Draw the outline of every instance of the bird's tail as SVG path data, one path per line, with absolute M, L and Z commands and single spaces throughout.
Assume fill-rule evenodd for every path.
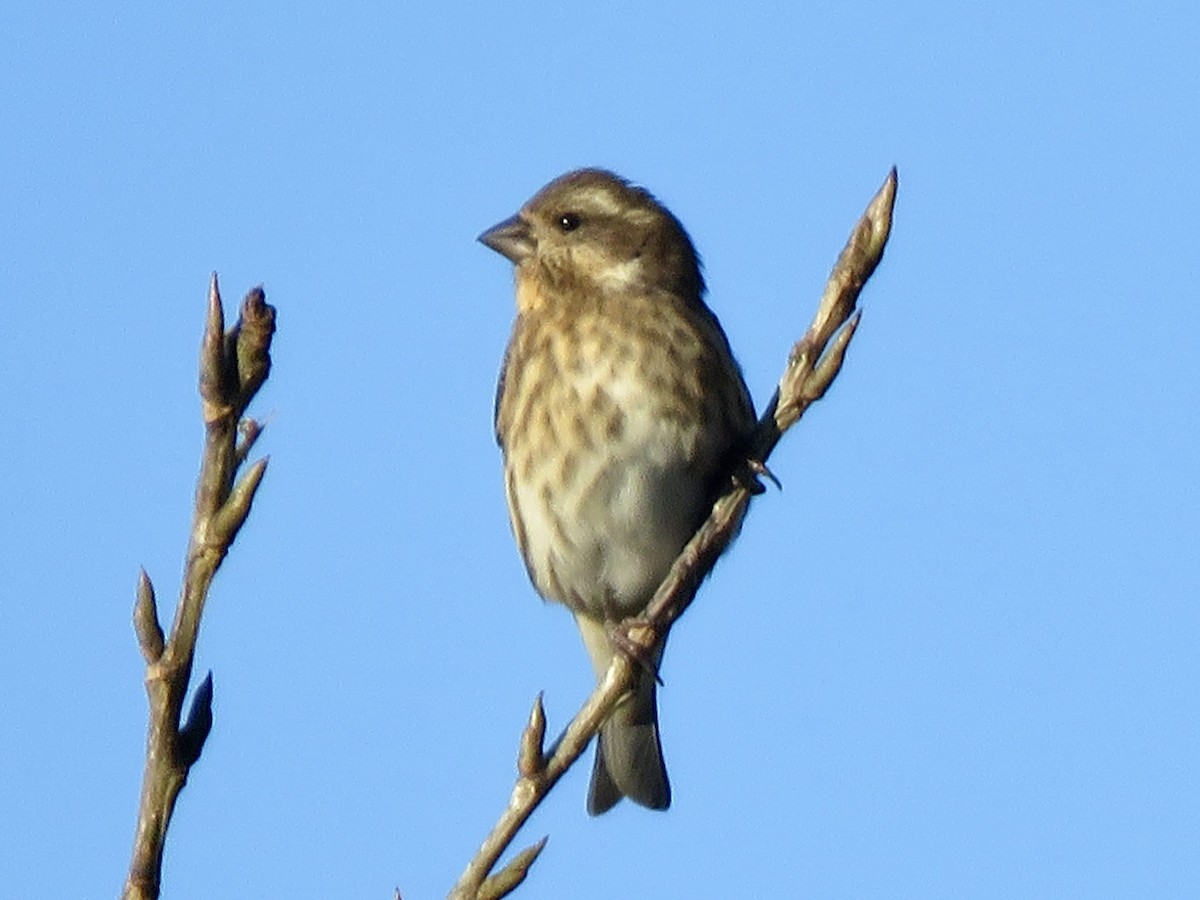
M 610 809 L 624 796 L 649 809 L 665 809 L 670 806 L 671 793 L 659 737 L 656 702 L 656 680 L 651 672 L 640 672 L 635 689 L 619 703 L 597 736 L 595 760 L 587 802 L 588 813 L 598 816 Z

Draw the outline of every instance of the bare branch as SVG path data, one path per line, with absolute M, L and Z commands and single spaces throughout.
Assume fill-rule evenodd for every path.
M 267 304 L 261 287 L 247 294 L 238 323 L 226 333 L 216 274 L 210 282 L 205 330 L 201 345 L 199 382 L 205 437 L 182 587 L 169 636 L 164 640 L 152 585 L 144 570 L 139 578 L 134 614 L 135 632 L 147 663 L 146 684 L 150 708 L 145 766 L 132 859 L 123 894 L 124 900 L 152 900 L 160 895 L 163 847 L 174 806 L 192 765 L 198 760 L 212 725 L 212 681 L 210 672 L 196 691 L 186 722 L 181 726 L 181 712 L 190 679 L 199 627 L 210 583 L 250 511 L 255 493 L 265 471 L 266 460 L 259 460 L 235 483 L 236 475 L 260 429 L 245 433 L 238 449 L 239 419 L 270 372 L 269 348 L 275 327 L 275 310 Z
M 778 388 L 759 421 L 751 442 L 749 456 L 732 471 L 729 487 L 716 502 L 709 517 L 685 547 L 641 616 L 624 624 L 629 638 L 648 650 L 665 637 L 672 623 L 689 607 L 701 583 L 736 534 L 751 497 L 762 491 L 756 476 L 786 430 L 796 423 L 812 403 L 821 398 L 838 374 L 860 318 L 856 305 L 861 290 L 881 259 L 890 231 L 898 176 L 894 167 L 852 232 L 831 273 L 809 330 L 793 347 Z M 518 885 L 519 879 L 499 893 L 501 882 L 488 877 L 514 836 L 557 781 L 584 751 L 620 698 L 630 689 L 639 668 L 624 655 L 617 653 L 605 677 L 574 718 L 553 752 L 541 767 L 527 765 L 530 724 L 523 735 L 518 778 L 507 807 L 449 895 L 452 900 L 504 897 Z M 533 853 L 520 872 L 522 880 L 537 854 Z M 524 856 L 517 856 L 504 871 L 511 869 Z M 534 715 L 542 710 L 539 696 Z

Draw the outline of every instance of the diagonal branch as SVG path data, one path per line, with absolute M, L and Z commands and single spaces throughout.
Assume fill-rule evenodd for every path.
M 766 471 L 763 465 L 783 435 L 825 393 L 838 374 L 862 314 L 857 309 L 858 296 L 881 259 L 890 231 L 898 177 L 894 167 L 853 231 L 831 272 L 810 328 L 792 349 L 784 374 L 753 435 L 749 457 L 741 463 L 708 518 L 682 551 L 641 617 L 626 623 L 629 637 L 646 650 L 655 646 L 692 602 L 701 583 L 735 536 L 750 498 L 762 490 L 752 473 Z M 578 712 L 549 757 L 543 750 L 545 719 L 539 695 L 522 738 L 518 764 L 519 775 L 507 807 L 448 896 L 453 900 L 483 900 L 506 896 L 520 884 L 545 843 L 545 838 L 518 854 L 500 872 L 490 874 L 518 831 L 569 767 L 580 757 L 620 698 L 630 689 L 639 667 L 625 655 L 617 653 L 603 680 Z
M 212 680 L 210 672 L 196 691 L 191 707 L 181 725 L 182 708 L 190 679 L 200 623 L 210 583 L 246 519 L 267 465 L 265 458 L 253 463 L 238 480 L 238 471 L 261 427 L 256 421 L 242 422 L 242 415 L 270 372 L 270 344 L 275 330 L 275 309 L 267 304 L 261 286 L 247 293 L 238 322 L 227 332 L 215 273 L 210 284 L 206 325 L 200 353 L 200 389 L 205 439 L 181 592 L 169 636 L 163 637 L 154 589 L 144 569 L 140 574 L 134 611 L 135 632 L 147 663 L 146 684 L 150 707 L 145 768 L 131 865 L 123 893 L 124 900 L 152 900 L 160 895 L 163 848 L 173 809 L 192 765 L 198 760 L 212 724 Z

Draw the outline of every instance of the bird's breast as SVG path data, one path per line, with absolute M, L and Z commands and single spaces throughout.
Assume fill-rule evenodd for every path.
M 506 366 L 499 424 L 505 454 L 507 494 L 515 532 L 530 574 L 542 594 L 597 617 L 616 618 L 639 612 L 707 511 L 713 473 L 729 444 L 728 436 L 712 432 L 717 422 L 706 414 L 698 373 L 689 370 L 700 363 L 664 333 L 656 335 L 607 315 L 519 322 Z

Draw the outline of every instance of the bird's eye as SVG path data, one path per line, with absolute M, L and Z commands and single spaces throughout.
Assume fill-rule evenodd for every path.
M 565 213 L 560 216 L 558 220 L 558 225 L 561 231 L 565 233 L 576 230 L 581 225 L 581 219 L 579 215 L 575 213 Z

